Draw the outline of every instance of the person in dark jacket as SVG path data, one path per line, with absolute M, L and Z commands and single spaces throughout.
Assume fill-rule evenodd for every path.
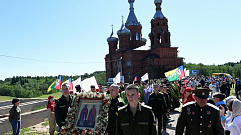
M 140 97 L 138 85 L 132 84 L 127 87 L 126 93 L 128 100 L 128 105 L 123 106 L 118 109 L 117 124 L 117 128 L 116 135 L 156 135 L 156 127 L 153 115 L 153 113 L 150 107 L 140 103 L 138 100 L 139 96 Z
M 125 104 L 122 98 L 118 96 L 119 90 L 118 85 L 114 84 L 113 83 L 110 87 L 111 101 L 111 102 L 108 113 L 108 124 L 105 135 L 115 135 L 116 131 L 116 121 L 118 108 L 119 108 L 125 105 Z
M 58 124 L 59 128 L 60 130 L 63 125 L 64 127 L 66 116 L 67 118 L 68 109 L 71 105 L 72 101 L 72 97 L 69 93 L 69 89 L 67 85 L 65 84 L 63 84 L 62 87 L 63 94 L 62 97 L 55 101 L 55 109 L 54 107 L 55 113 L 56 123 Z
M 220 112 L 219 108 L 214 105 L 207 103 L 207 99 L 209 95 L 209 92 L 213 91 L 212 90 L 206 89 L 195 89 L 197 90 L 193 90 L 195 95 L 195 98 L 196 102 L 192 102 L 186 103 L 183 107 L 180 115 L 179 116 L 178 121 L 176 127 L 175 135 L 183 135 L 184 131 L 185 127 L 186 128 L 185 133 L 185 135 L 202 135 L 200 134 L 207 135 L 224 135 L 224 130 L 221 124 L 220 113 Z
M 226 95 L 227 96 L 228 96 L 227 91 L 227 86 L 226 81 L 223 81 L 223 83 L 220 88 L 220 92 Z
M 159 85 L 157 84 L 153 84 L 154 91 L 155 92 L 151 94 L 149 98 L 148 105 L 148 106 L 152 107 L 152 111 L 154 112 L 156 119 L 157 117 L 158 123 L 158 134 L 161 135 L 162 133 L 163 116 L 164 115 L 168 116 L 168 112 L 165 99 L 164 94 L 158 91 L 159 89 Z
M 20 102 L 20 100 L 18 99 L 13 99 L 12 101 L 13 107 L 10 109 L 9 114 L 9 121 L 11 124 L 13 132 L 13 135 L 19 135 L 20 130 L 21 126 L 21 110 L 19 106 Z

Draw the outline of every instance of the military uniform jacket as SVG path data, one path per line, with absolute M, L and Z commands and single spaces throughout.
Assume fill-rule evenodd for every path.
M 167 92 L 163 92 L 164 96 L 164 97 L 166 104 L 167 109 L 170 109 L 170 98 L 168 93 Z
M 55 114 L 56 122 L 59 126 L 63 126 L 66 118 L 67 116 L 68 109 L 71 105 L 72 101 L 72 97 L 70 94 L 69 98 L 69 102 L 67 102 L 67 101 L 63 95 L 62 96 L 62 97 L 55 101 Z
M 116 121 L 118 108 L 124 106 L 125 104 L 123 100 L 118 95 L 116 98 L 111 100 L 111 102 L 108 113 L 108 123 L 107 130 L 106 128 L 107 133 L 114 132 L 116 131 Z
M 202 107 L 202 108 L 198 106 L 199 105 L 195 102 L 190 102 L 188 103 L 187 103 L 183 106 L 182 111 L 178 119 L 177 125 L 176 128 L 176 135 L 183 135 L 185 126 L 186 128 L 186 130 L 185 135 L 224 135 L 224 130 L 221 124 L 219 109 L 215 106 L 211 104 L 207 103 L 206 106 Z
M 134 117 L 133 116 L 132 112 L 131 112 L 129 104 L 118 109 L 117 124 L 117 128 L 116 135 L 156 135 L 156 125 L 154 120 L 153 113 L 150 106 L 143 105 L 139 103 L 136 113 Z
M 161 117 L 161 115 L 165 114 L 163 113 L 168 113 L 166 103 L 164 97 L 164 95 L 162 93 L 158 92 L 157 95 L 155 93 L 151 93 L 151 95 L 149 97 L 148 106 L 152 107 L 152 109 L 154 113 L 156 116 L 157 117 Z

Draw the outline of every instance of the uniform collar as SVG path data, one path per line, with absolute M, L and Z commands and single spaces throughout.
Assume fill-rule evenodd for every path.
M 110 100 L 114 101 L 117 101 L 119 97 L 119 95 L 117 95 L 117 96 L 114 100 L 113 98 Z
M 138 103 L 137 112 L 138 110 L 141 111 L 141 105 L 139 101 Z M 131 113 L 129 102 L 128 104 L 125 111 L 128 112 L 126 111 L 130 111 Z
M 200 107 L 197 103 L 196 101 L 195 104 L 198 108 L 204 108 L 208 105 L 207 104 L 203 107 Z

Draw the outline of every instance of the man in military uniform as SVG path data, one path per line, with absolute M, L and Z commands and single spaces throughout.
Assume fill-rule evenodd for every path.
M 128 86 L 126 92 L 127 97 L 128 101 L 128 105 L 122 107 L 118 109 L 117 124 L 117 130 L 116 135 L 156 135 L 156 128 L 154 119 L 152 111 L 150 107 L 143 104 L 141 104 L 138 102 L 139 94 L 139 89 L 137 85 L 133 84 L 129 85 Z
M 67 117 L 68 108 L 71 106 L 72 101 L 72 97 L 69 93 L 69 89 L 67 85 L 65 84 L 63 84 L 62 87 L 63 94 L 62 97 L 55 101 L 55 114 L 56 122 L 58 125 L 60 130 L 63 125 L 64 127 L 66 117 Z
M 148 105 L 148 106 L 152 107 L 152 109 L 158 121 L 158 134 L 161 135 L 162 129 L 162 125 L 163 121 L 162 123 L 163 118 L 162 120 L 163 115 L 168 115 L 168 113 L 165 100 L 164 97 L 164 95 L 158 91 L 159 89 L 159 85 L 155 83 L 154 85 L 153 83 L 154 93 L 151 94 L 149 98 Z
M 185 134 L 188 135 L 202 135 L 200 134 L 207 135 L 224 135 L 224 130 L 221 124 L 220 114 L 219 112 L 219 108 L 214 105 L 207 103 L 207 99 L 209 95 L 209 93 L 213 90 L 205 89 L 195 89 L 197 90 L 193 90 L 195 95 L 195 98 L 196 102 L 191 102 L 187 103 L 183 106 L 182 111 L 178 119 L 177 125 L 176 128 L 176 135 L 183 135 L 185 126 L 186 128 Z
M 119 90 L 118 85 L 114 84 L 113 83 L 110 87 L 110 92 L 111 98 L 112 96 L 111 102 L 108 113 L 108 124 L 105 135 L 115 135 L 116 131 L 116 121 L 118 108 L 124 106 L 124 102 L 120 96 L 119 98 L 118 92 L 119 94 Z
M 168 92 L 167 94 L 167 89 L 166 85 L 162 85 L 160 91 L 162 93 L 163 93 L 166 104 L 168 114 L 169 114 L 170 110 L 170 98 Z M 166 131 L 166 126 L 168 119 L 168 115 L 164 115 L 163 116 L 163 131 Z

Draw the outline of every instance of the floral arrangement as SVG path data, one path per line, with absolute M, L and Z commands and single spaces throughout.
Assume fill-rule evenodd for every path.
M 60 129 L 60 133 L 62 134 L 75 135 L 99 135 L 104 134 L 105 131 L 107 126 L 107 119 L 109 108 L 111 102 L 110 100 L 110 96 L 103 93 L 98 94 L 94 93 L 90 92 L 92 93 L 81 93 L 75 96 L 73 99 L 71 107 L 68 112 L 65 125 Z M 95 130 L 91 130 L 87 128 L 85 129 L 74 128 L 74 124 L 75 116 L 77 117 L 78 106 L 80 101 L 80 99 L 100 100 L 102 100 L 102 102 L 100 108 L 99 113 L 96 118 L 97 118 L 97 121 Z

